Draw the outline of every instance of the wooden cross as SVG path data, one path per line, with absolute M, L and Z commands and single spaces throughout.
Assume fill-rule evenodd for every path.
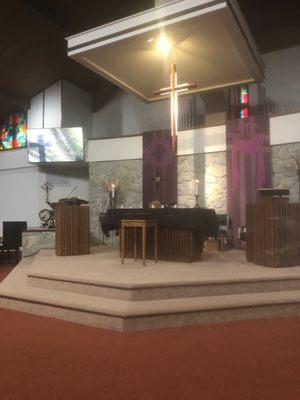
M 172 60 L 171 64 L 170 75 L 170 87 L 160 89 L 154 92 L 155 95 L 163 96 L 164 95 L 171 95 L 171 131 L 173 151 L 176 147 L 177 134 L 178 126 L 178 93 L 197 87 L 194 83 L 188 83 L 178 84 L 176 66 Z

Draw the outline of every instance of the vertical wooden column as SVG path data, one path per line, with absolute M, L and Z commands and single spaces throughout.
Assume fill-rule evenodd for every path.
M 55 210 L 56 218 L 56 255 L 63 256 L 89 254 L 90 240 L 89 241 L 90 233 L 90 214 L 88 206 L 68 205 L 57 205 Z

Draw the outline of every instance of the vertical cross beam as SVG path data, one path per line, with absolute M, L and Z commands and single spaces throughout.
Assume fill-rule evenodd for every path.
M 171 60 L 170 75 L 170 87 L 160 89 L 154 92 L 154 94 L 159 96 L 170 95 L 171 101 L 171 126 L 172 146 L 175 150 L 177 141 L 178 123 L 178 93 L 180 92 L 187 91 L 192 88 L 194 88 L 197 86 L 195 84 L 191 83 L 178 84 L 176 67 L 175 63 Z
M 171 63 L 170 79 L 171 87 L 171 126 L 172 146 L 174 150 L 176 147 L 177 136 L 178 126 L 178 93 L 176 87 L 177 89 L 177 76 L 176 67 L 174 63 Z

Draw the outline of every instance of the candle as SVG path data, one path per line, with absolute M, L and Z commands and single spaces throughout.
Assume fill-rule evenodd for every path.
M 112 198 L 116 197 L 115 196 L 115 184 L 112 184 L 111 186 Z
M 198 196 L 199 194 L 199 180 L 195 180 L 195 196 Z

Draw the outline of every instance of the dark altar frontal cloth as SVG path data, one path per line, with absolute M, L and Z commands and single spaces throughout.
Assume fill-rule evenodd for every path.
M 158 222 L 158 234 L 159 238 L 158 249 L 158 257 L 162 260 L 169 260 L 189 262 L 195 261 L 201 258 L 204 242 L 209 237 L 216 237 L 219 223 L 215 211 L 211 209 L 197 208 L 191 209 L 166 208 L 162 209 L 109 209 L 103 218 L 101 218 L 101 224 L 104 235 L 108 235 L 109 231 L 121 228 L 121 220 L 134 220 L 138 219 L 149 220 L 153 220 Z M 127 255 L 131 257 L 132 251 L 132 238 L 128 237 L 126 240 L 129 244 L 127 250 Z M 151 234 L 147 240 L 147 253 L 152 259 L 151 252 Z

